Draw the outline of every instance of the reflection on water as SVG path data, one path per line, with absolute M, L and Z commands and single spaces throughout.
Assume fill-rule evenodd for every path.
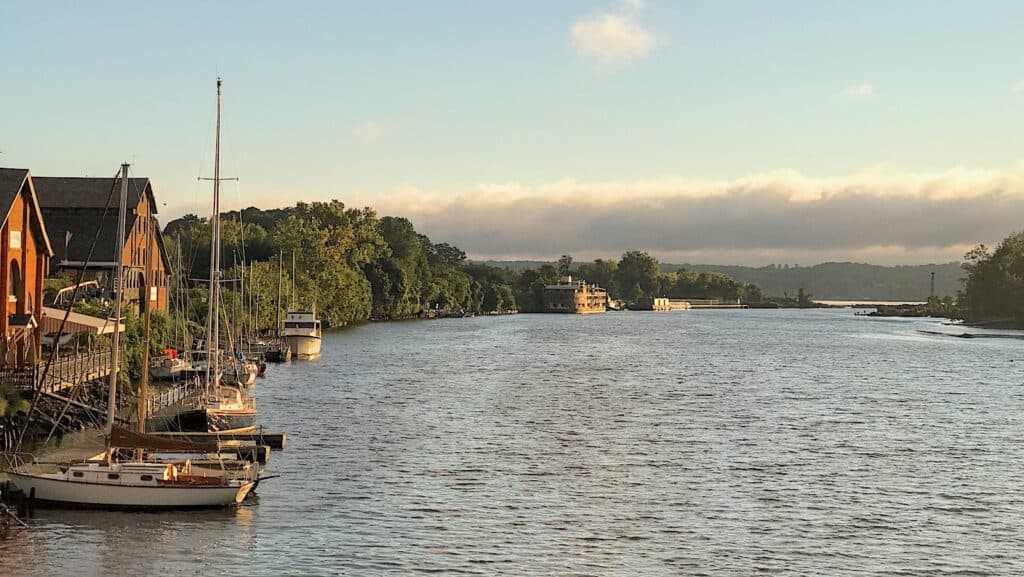
M 853 311 L 749 311 L 621 313 L 585 317 L 532 315 L 369 325 L 328 336 L 321 360 L 274 367 L 256 389 L 266 427 L 289 432 L 289 450 L 273 454 L 272 467 L 283 476 L 260 485 L 261 502 L 232 511 L 153 513 L 40 512 L 31 530 L 0 539 L 0 575 L 270 575 L 420 573 L 654 575 L 676 574 L 743 575 L 758 572 L 801 574 L 1020 574 L 1024 503 L 1017 488 L 1024 471 L 1021 446 L 1021 341 L 1010 339 L 959 339 L 920 333 L 940 327 L 930 320 L 886 321 L 853 316 Z

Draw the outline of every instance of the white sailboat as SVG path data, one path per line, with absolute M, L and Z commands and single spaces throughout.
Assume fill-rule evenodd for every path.
M 42 503 L 64 506 L 104 508 L 170 508 L 175 509 L 234 506 L 241 502 L 254 486 L 254 480 L 192 474 L 189 462 L 182 465 L 140 461 L 116 462 L 113 455 L 118 447 L 139 449 L 154 448 L 175 449 L 160 440 L 150 440 L 141 434 L 133 436 L 115 425 L 117 388 L 119 372 L 119 331 L 113 332 L 112 369 L 109 381 L 105 460 L 72 464 L 63 468 L 10 457 L 8 476 L 13 485 Z M 128 164 L 123 164 L 121 174 L 121 193 L 116 267 L 115 272 L 114 318 L 120 318 L 123 281 L 122 253 L 124 245 L 126 200 L 128 189 Z M 189 451 L 196 451 L 197 445 L 178 445 L 178 451 L 187 446 Z M 140 412 L 146 403 L 140 401 Z M 140 428 L 146 421 L 140 418 Z
M 158 413 L 149 419 L 150 430 L 164 432 L 247 432 L 255 429 L 256 412 L 255 399 L 241 391 L 241 386 L 250 386 L 256 377 L 256 372 L 247 370 L 242 363 L 241 369 L 231 365 L 224 367 L 220 342 L 220 285 L 221 281 L 220 174 L 220 142 L 222 107 L 221 80 L 217 80 L 217 115 L 213 188 L 213 210 L 211 220 L 212 229 L 208 302 L 207 332 L 203 351 L 192 351 L 192 364 L 195 370 L 202 372 L 203 393 L 187 402 Z M 224 378 L 227 374 L 230 380 Z

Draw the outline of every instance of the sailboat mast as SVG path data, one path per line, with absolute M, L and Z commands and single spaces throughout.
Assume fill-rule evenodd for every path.
M 117 383 L 119 375 L 120 337 L 123 281 L 123 252 L 125 241 L 125 227 L 128 187 L 128 174 L 129 164 L 125 163 L 121 165 L 121 185 L 118 218 L 117 242 L 115 250 L 114 309 L 115 329 L 112 337 L 111 372 L 109 381 L 108 404 L 106 430 L 107 436 L 111 433 L 114 425 L 116 414 Z
M 142 356 L 142 373 L 139 390 L 138 405 L 138 432 L 145 434 L 146 430 L 147 405 L 148 401 L 149 365 L 151 334 L 151 319 L 154 302 L 151 298 L 151 293 L 158 289 L 151 283 L 153 250 L 152 233 L 154 222 L 151 216 L 146 215 L 146 247 L 144 263 L 144 296 L 142 300 L 144 308 L 144 327 Z M 139 451 L 140 459 L 143 453 Z
M 295 307 L 296 305 L 295 291 L 296 275 L 296 257 L 294 249 L 291 256 L 292 258 L 291 267 L 292 265 L 291 278 L 290 307 Z
M 222 98 L 222 80 L 217 78 L 217 111 L 215 145 L 215 156 L 213 186 L 213 205 L 211 245 L 208 313 L 207 332 L 207 350 L 206 383 L 219 384 L 219 312 L 220 282 L 220 202 L 219 194 L 220 180 L 220 153 Z
M 275 323 L 276 331 L 276 337 L 280 340 L 281 334 L 281 321 L 280 319 L 282 300 L 283 270 L 283 250 L 279 250 L 279 266 L 278 270 L 279 274 L 277 295 Z

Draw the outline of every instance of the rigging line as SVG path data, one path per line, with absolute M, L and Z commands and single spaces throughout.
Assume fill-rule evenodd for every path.
M 15 446 L 16 451 L 20 451 L 26 432 L 31 421 L 31 418 L 42 395 L 43 384 L 50 370 L 55 355 L 59 350 L 59 341 L 64 332 L 66 324 L 80 294 L 82 281 L 92 259 L 108 213 L 110 208 L 110 203 L 118 184 L 118 175 L 115 174 L 110 191 L 106 200 L 102 217 L 83 265 L 78 272 L 74 289 L 68 306 L 63 317 L 54 341 L 55 345 L 45 364 L 42 372 L 39 376 L 36 386 L 36 390 L 23 426 L 20 432 Z M 121 320 L 117 318 L 115 330 L 119 330 Z M 70 403 L 66 403 L 64 411 Z
M 84 381 L 74 383 L 59 416 L 54 422 L 44 442 L 44 445 L 49 442 L 56 431 L 57 426 L 64 417 L 72 402 L 78 397 L 80 392 L 83 388 Z M 98 427 L 102 425 L 99 419 L 98 413 L 91 411 L 86 411 L 86 415 L 93 425 Z M 108 194 L 107 205 L 105 207 L 104 220 L 112 197 Z M 110 324 L 110 317 L 104 320 L 104 328 Z M 136 183 L 134 186 L 137 196 L 139 191 Z M 118 325 L 115 330 L 119 329 L 120 321 L 118 318 Z M 129 173 L 129 183 L 131 183 L 131 176 Z M 120 289 L 123 290 L 123 283 Z M 115 185 L 117 184 L 117 180 L 115 180 Z M 141 196 L 137 197 L 141 200 Z

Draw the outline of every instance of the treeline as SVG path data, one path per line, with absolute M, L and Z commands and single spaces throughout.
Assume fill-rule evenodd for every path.
M 408 219 L 397 217 L 378 217 L 372 209 L 347 208 L 339 201 L 306 203 L 275 210 L 248 209 L 222 214 L 222 266 L 225 280 L 224 309 L 266 330 L 274 326 L 279 276 L 283 281 L 283 308 L 292 305 L 316 305 L 321 317 L 333 326 L 372 319 L 385 320 L 412 317 L 430 308 L 468 314 L 513 311 L 533 312 L 542 310 L 543 285 L 555 283 L 562 275 L 571 274 L 606 288 L 612 298 L 630 301 L 643 296 L 666 296 L 674 298 L 704 298 L 758 302 L 765 299 L 757 285 L 737 282 L 725 274 L 690 271 L 662 272 L 658 261 L 643 251 L 627 251 L 621 259 L 576 263 L 567 254 L 557 263 L 521 270 L 467 262 L 465 252 L 446 243 L 437 243 L 416 231 Z M 191 214 L 168 223 L 163 233 L 171 262 L 181 261 L 182 278 L 193 279 L 185 288 L 172 288 L 173 302 L 185 304 L 187 318 L 197 321 L 205 317 L 206 287 L 196 279 L 208 278 L 211 235 L 209 220 Z M 259 313 L 242 314 L 239 290 L 243 259 L 248 264 L 245 276 L 247 303 L 255 303 Z M 293 280 L 291 254 L 296 258 Z M 191 329 L 198 334 L 200 327 L 196 322 Z
M 812 293 L 819 299 L 846 300 L 904 300 L 911 301 L 926 300 L 931 290 L 931 273 L 935 272 L 935 295 L 954 295 L 962 286 L 963 272 L 958 262 L 932 265 L 916 265 L 884 266 L 845 262 L 829 262 L 810 266 L 786 265 L 771 265 L 760 267 L 717 265 L 677 265 L 688 270 L 714 270 L 725 273 L 741 281 L 758 284 L 768 294 L 773 296 L 794 295 L 800 287 Z
M 770 297 L 794 297 L 801 288 L 820 299 L 843 300 L 870 300 L 923 301 L 929 296 L 931 273 L 935 272 L 935 295 L 953 295 L 963 287 L 964 272 L 959 263 L 953 262 L 943 264 L 886 266 L 847 262 L 828 262 L 810 266 L 776 264 L 758 267 L 730 265 L 688 264 L 661 263 L 661 271 L 666 273 L 681 270 L 696 272 L 718 272 L 726 274 L 738 282 L 756 284 Z M 488 265 L 521 269 L 538 267 L 544 263 L 533 261 L 487 261 Z
M 464 270 L 465 253 L 445 243 L 435 243 L 416 231 L 407 219 L 396 217 L 379 218 L 372 209 L 346 208 L 340 201 L 300 203 L 293 207 L 265 211 L 254 208 L 222 215 L 222 267 L 225 280 L 242 278 L 242 261 L 249 263 L 245 272 L 246 303 L 255 302 L 259 310 L 257 328 L 274 327 L 279 277 L 283 279 L 284 291 L 282 307 L 315 305 L 322 319 L 334 326 L 371 319 L 391 319 L 411 317 L 428 308 L 477 313 L 508 308 L 503 299 L 498 307 L 494 295 L 504 290 L 478 281 Z M 211 236 L 209 221 L 191 214 L 167 224 L 163 234 L 172 260 L 180 259 L 184 276 L 191 279 L 208 277 Z M 176 302 L 188 302 L 189 318 L 202 318 L 205 305 L 205 286 L 194 283 Z M 229 311 L 241 311 L 239 283 L 226 283 L 223 307 Z M 292 278 L 292 254 L 296 261 Z
M 964 290 L 959 296 L 957 303 L 969 322 L 980 324 L 991 324 L 1024 329 L 1024 232 L 1018 232 L 1006 238 L 993 250 L 981 244 L 966 254 L 963 267 L 967 274 Z
M 553 269 L 561 275 L 571 274 L 604 287 L 613 299 L 631 302 L 643 297 L 653 296 L 683 299 L 717 299 L 723 301 L 740 301 L 746 303 L 758 303 L 766 300 L 763 291 L 755 284 L 738 282 L 728 275 L 720 272 L 701 272 L 686 270 L 663 272 L 660 263 L 648 253 L 641 251 L 628 251 L 617 261 L 598 259 L 591 262 L 575 263 L 570 255 L 565 255 L 554 265 L 541 265 L 538 270 Z

